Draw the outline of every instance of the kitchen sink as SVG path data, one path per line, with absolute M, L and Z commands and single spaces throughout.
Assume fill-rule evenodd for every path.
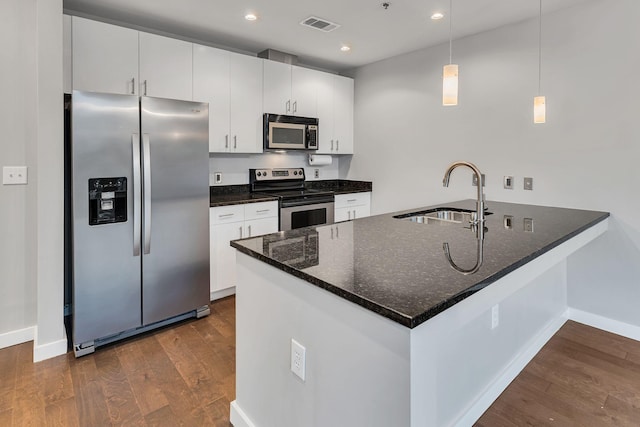
M 427 210 L 394 216 L 394 218 L 424 224 L 448 225 L 466 223 L 472 222 L 476 216 L 476 211 L 456 208 L 444 207 L 435 208 Z M 485 215 L 491 215 L 491 212 L 485 212 Z

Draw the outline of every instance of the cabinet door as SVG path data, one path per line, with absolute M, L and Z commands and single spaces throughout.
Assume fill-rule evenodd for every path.
M 139 54 L 141 89 L 141 95 L 183 100 L 192 100 L 192 43 L 147 33 L 139 32 Z
M 245 229 L 244 233 L 243 233 L 245 237 L 254 237 L 266 234 L 274 233 L 278 231 L 278 217 L 272 217 L 270 218 L 266 218 L 253 220 L 245 222 Z
M 232 151 L 240 153 L 259 153 L 263 152 L 262 133 L 263 60 L 245 55 L 230 53 L 229 59 L 230 75 L 230 138 L 229 143 Z
M 334 116 L 334 134 L 336 150 L 336 154 L 354 154 L 353 124 L 354 116 L 353 112 L 354 108 L 354 80 L 343 76 L 334 76 L 333 106 Z
M 333 99 L 333 75 L 326 73 L 322 73 L 318 76 L 317 85 L 317 116 L 319 120 L 319 144 L 317 154 L 334 154 L 334 122 Z
M 211 292 L 219 291 L 234 286 L 236 282 L 236 250 L 229 245 L 230 241 L 244 237 L 244 221 L 239 222 L 233 222 L 215 225 L 211 227 Z
M 227 152 L 230 148 L 229 142 L 230 134 L 229 128 L 230 120 L 230 107 L 229 60 L 230 52 L 201 45 L 193 45 L 193 95 L 194 101 L 209 102 L 209 152 Z
M 340 222 L 349 220 L 353 219 L 351 217 L 353 208 L 351 207 L 345 207 L 341 208 L 335 208 L 334 213 L 334 222 Z
M 138 94 L 138 31 L 73 16 L 72 21 L 72 47 L 73 89 L 87 91 L 122 94 Z
M 317 117 L 317 107 L 316 96 L 319 77 L 322 73 L 318 71 L 301 67 L 291 66 L 291 95 L 292 101 L 290 114 L 303 117 Z
M 263 82 L 264 86 L 263 112 L 267 113 L 282 114 L 292 114 L 291 86 L 291 65 L 268 60 L 263 60 L 264 74 Z
M 67 15 L 63 15 L 63 93 L 71 93 L 73 89 L 72 82 L 72 31 L 71 16 Z

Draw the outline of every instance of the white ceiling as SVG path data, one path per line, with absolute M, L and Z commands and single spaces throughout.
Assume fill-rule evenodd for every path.
M 390 57 L 448 41 L 449 33 L 448 0 L 389 0 L 390 6 L 386 11 L 381 4 L 386 0 L 63 0 L 66 13 L 97 17 L 134 26 L 143 27 L 242 51 L 254 53 L 270 48 L 298 55 L 300 63 L 337 71 L 342 71 Z M 484 31 L 538 16 L 539 0 L 453 0 L 453 35 L 454 39 Z M 300 21 L 312 15 L 337 23 L 342 26 L 329 34 L 299 25 Z M 543 4 L 544 14 L 579 3 L 585 0 L 546 0 Z M 445 12 L 445 18 L 439 21 L 430 21 L 430 15 L 437 11 Z M 246 21 L 243 16 L 249 12 L 257 13 L 259 20 L 252 22 Z M 338 50 L 342 44 L 349 44 L 353 49 L 346 54 Z

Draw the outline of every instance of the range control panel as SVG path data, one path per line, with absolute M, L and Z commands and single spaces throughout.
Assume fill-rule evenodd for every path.
M 89 214 L 89 225 L 109 224 L 127 221 L 127 177 L 114 177 L 112 178 L 92 178 L 88 180 Z
M 279 169 L 250 169 L 250 181 L 270 181 L 293 180 L 300 180 L 304 181 L 305 177 L 303 168 L 283 168 Z

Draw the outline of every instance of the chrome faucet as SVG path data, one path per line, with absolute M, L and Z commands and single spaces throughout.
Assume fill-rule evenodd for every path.
M 443 187 L 448 187 L 451 173 L 452 173 L 454 169 L 460 166 L 465 166 L 472 169 L 477 179 L 477 190 L 476 213 L 475 219 L 471 221 L 471 223 L 477 225 L 478 229 L 482 230 L 484 222 L 484 197 L 482 183 L 482 174 L 478 168 L 472 163 L 464 161 L 457 161 L 450 165 L 444 175 L 443 182 Z

